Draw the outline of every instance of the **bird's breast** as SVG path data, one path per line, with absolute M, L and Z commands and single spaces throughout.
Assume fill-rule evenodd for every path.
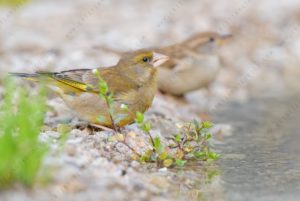
M 156 76 L 153 76 L 148 82 L 141 84 L 138 88 L 132 89 L 126 92 L 120 93 L 116 98 L 117 101 L 118 99 L 120 103 L 128 105 L 130 111 L 135 113 L 135 112 L 139 111 L 140 112 L 145 112 L 151 105 L 157 89 L 157 85 Z

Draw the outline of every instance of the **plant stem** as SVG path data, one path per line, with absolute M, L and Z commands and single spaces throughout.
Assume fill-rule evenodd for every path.
M 154 151 L 155 149 L 155 144 L 153 139 L 150 133 L 151 132 L 146 132 L 146 133 L 149 137 L 151 141 L 153 149 Z
M 124 145 L 128 147 L 131 151 L 139 157 L 141 157 L 141 154 L 140 154 L 134 149 L 129 145 L 128 144 L 126 141 L 121 141 Z
M 109 102 L 108 95 L 104 95 L 106 104 L 108 109 L 109 117 L 112 124 L 113 130 L 117 132 L 121 132 L 120 131 L 119 127 L 115 124 L 113 117 L 110 111 L 111 107 L 110 103 Z

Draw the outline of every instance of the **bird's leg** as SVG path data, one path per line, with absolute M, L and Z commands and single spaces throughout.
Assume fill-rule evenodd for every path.
M 89 125 L 96 128 L 106 131 L 114 132 L 116 130 L 107 127 L 96 124 L 94 124 L 90 123 Z
M 115 124 L 114 120 L 112 116 L 113 115 L 109 113 L 109 115 L 111 122 L 112 126 L 112 130 L 116 133 L 121 133 L 121 130 L 119 126 Z
M 115 125 L 113 126 L 115 131 L 118 133 L 122 133 L 121 128 L 119 126 Z
M 71 123 L 70 121 L 70 126 L 73 128 L 82 130 L 88 127 L 89 125 L 89 123 L 85 121 L 80 121 L 77 119 L 73 121 Z
M 77 120 L 72 121 L 70 124 L 71 127 L 74 128 L 78 129 L 83 130 L 87 128 L 92 128 L 93 130 L 93 128 L 102 130 L 107 131 L 113 131 L 113 129 L 97 124 L 91 123 L 85 121 L 81 121 L 76 119 Z

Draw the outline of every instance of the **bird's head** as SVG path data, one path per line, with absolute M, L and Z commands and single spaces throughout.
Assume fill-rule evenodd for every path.
M 127 53 L 122 55 L 122 57 L 119 62 L 119 64 L 123 64 L 127 66 L 128 67 L 136 65 L 142 67 L 157 67 L 168 60 L 170 58 L 167 56 L 150 50 L 146 50 L 142 49 L 144 50 L 138 50 L 133 52 Z
M 195 49 L 202 53 L 211 53 L 224 44 L 232 37 L 232 34 L 220 34 L 216 32 L 204 32 L 195 35 L 189 39 L 185 42 L 188 47 L 194 49 Z
M 144 80 L 149 78 L 152 74 L 156 72 L 156 68 L 154 67 L 157 67 L 167 61 L 170 58 L 167 56 L 150 50 L 144 49 L 140 50 L 138 50 L 133 52 L 127 53 L 122 55 L 122 58 L 119 60 L 118 67 L 122 68 L 122 72 L 126 73 L 128 76 L 134 79 Z
M 227 42 L 232 36 L 232 34 L 225 34 L 211 33 L 211 34 L 207 36 L 207 43 L 214 43 L 218 46 L 221 46 Z

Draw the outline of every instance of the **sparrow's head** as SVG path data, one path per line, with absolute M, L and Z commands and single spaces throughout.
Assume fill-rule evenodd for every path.
M 213 53 L 217 49 L 228 41 L 232 36 L 231 34 L 220 34 L 216 32 L 204 32 L 195 35 L 187 40 L 185 43 L 187 47 L 198 50 L 201 53 Z
M 232 34 L 221 34 L 215 33 L 211 33 L 207 35 L 207 43 L 215 43 L 215 45 L 220 46 L 222 45 L 229 40 L 232 36 Z

